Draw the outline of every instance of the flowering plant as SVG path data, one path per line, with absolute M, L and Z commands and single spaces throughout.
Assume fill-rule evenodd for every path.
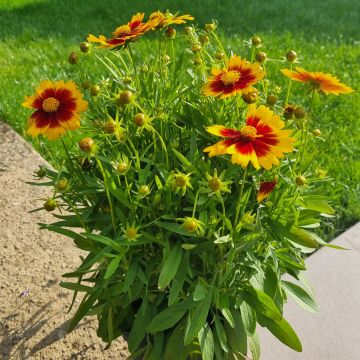
M 54 187 L 54 196 L 46 200 L 43 208 L 51 212 L 57 208 L 67 212 L 54 215 L 57 220 L 52 224 L 41 224 L 42 228 L 68 236 L 87 254 L 78 269 L 62 276 L 76 281 L 64 281 L 61 286 L 74 291 L 74 299 L 82 292 L 83 298 L 70 324 L 71 331 L 84 316 L 96 315 L 99 323 L 98 334 L 108 344 L 121 335 L 127 339 L 132 358 L 153 359 L 245 359 L 249 347 L 254 360 L 260 357 L 260 347 L 256 330 L 257 324 L 268 329 L 281 341 L 296 351 L 301 351 L 301 344 L 295 332 L 282 314 L 288 294 L 310 311 L 316 311 L 316 305 L 310 288 L 304 279 L 304 256 L 325 243 L 315 232 L 322 217 L 330 217 L 335 213 L 322 194 L 321 184 L 329 179 L 324 171 L 318 168 L 315 156 L 318 141 L 324 141 L 319 130 L 315 128 L 316 108 L 322 96 L 353 91 L 330 75 L 292 67 L 298 60 L 295 51 L 289 51 L 283 60 L 270 60 L 262 49 L 261 39 L 255 36 L 236 51 L 241 57 L 224 48 L 216 32 L 217 23 L 206 24 L 204 31 L 188 25 L 180 37 L 173 26 L 192 20 L 190 15 L 174 15 L 157 11 L 144 22 L 144 14 L 135 14 L 129 23 L 118 27 L 111 37 L 89 35 L 88 41 L 81 44 L 82 58 L 76 53 L 70 53 L 69 61 L 81 68 L 83 61 L 91 57 L 104 69 L 104 80 L 100 83 L 91 85 L 91 75 L 80 72 L 76 83 L 43 81 L 34 96 L 27 97 L 24 105 L 34 110 L 29 120 L 28 135 L 42 135 L 51 139 L 59 138 L 64 147 L 64 161 L 54 170 L 41 168 L 36 175 L 49 181 L 39 184 Z M 158 44 L 145 58 L 139 57 L 135 43 L 145 34 L 158 36 Z M 302 82 L 307 90 L 296 105 L 289 102 L 294 81 Z M 281 70 L 289 79 L 282 89 L 273 78 L 279 63 L 290 68 Z M 65 145 L 64 136 L 70 143 L 72 129 L 79 138 L 78 147 Z M 85 112 L 85 116 L 80 129 L 80 113 Z

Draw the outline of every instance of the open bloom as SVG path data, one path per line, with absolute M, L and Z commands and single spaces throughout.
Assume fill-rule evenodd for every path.
M 296 81 L 306 83 L 310 85 L 313 90 L 318 90 L 326 94 L 331 94 L 338 95 L 341 93 L 349 93 L 353 91 L 353 89 L 343 84 L 335 77 L 330 74 L 326 74 L 321 72 L 310 72 L 300 67 L 296 67 L 296 72 L 288 69 L 282 69 L 281 72 L 286 76 Z
M 150 21 L 156 21 L 157 23 L 156 27 L 161 28 L 174 24 L 181 24 L 186 23 L 187 20 L 194 20 L 194 17 L 190 15 L 182 15 L 178 16 L 177 14 L 174 15 L 168 12 L 167 13 L 163 13 L 160 11 L 156 11 L 151 14 L 149 18 Z
M 282 130 L 284 126 L 284 122 L 280 120 L 279 116 L 263 105 L 257 108 L 255 104 L 251 104 L 246 117 L 246 123 L 242 128 L 238 129 L 225 128 L 224 126 L 218 125 L 211 126 L 207 128 L 208 132 L 215 135 L 224 137 L 225 139 L 204 149 L 204 152 L 208 152 L 210 157 L 218 155 L 231 154 L 231 163 L 239 164 L 245 169 L 250 161 L 256 169 L 262 167 L 268 170 L 274 165 L 279 165 L 279 158 L 283 157 L 284 153 L 293 151 L 294 138 L 290 137 L 291 130 Z
M 260 183 L 260 187 L 257 195 L 257 199 L 258 203 L 259 203 L 269 196 L 269 195 L 274 189 L 277 183 L 278 182 L 274 179 L 273 181 L 269 181 L 263 182 Z
M 39 87 L 36 90 L 35 95 L 26 97 L 23 106 L 35 110 L 30 117 L 28 121 L 28 127 L 27 134 L 35 137 L 40 134 L 44 135 L 50 140 L 56 139 L 67 130 L 77 130 L 80 126 L 80 112 L 84 112 L 87 108 L 87 101 L 82 100 L 83 94 L 77 89 L 76 84 L 71 81 L 65 82 L 63 81 L 53 82 L 46 80 L 41 82 Z
M 154 20 L 143 23 L 144 13 L 138 13 L 132 17 L 132 19 L 127 24 L 117 27 L 113 33 L 113 37 L 108 39 L 103 35 L 99 35 L 99 37 L 89 34 L 87 39 L 89 42 L 100 43 L 99 47 L 104 48 L 113 48 L 126 45 L 129 41 L 133 41 L 148 31 L 153 29 L 158 23 Z
M 225 68 L 221 69 L 215 66 L 212 70 L 212 76 L 210 76 L 207 83 L 203 87 L 203 93 L 207 96 L 216 96 L 222 98 L 228 97 L 248 90 L 254 84 L 264 77 L 264 72 L 258 63 L 254 64 L 250 63 L 246 60 L 239 57 L 240 56 L 233 55 L 227 63 Z

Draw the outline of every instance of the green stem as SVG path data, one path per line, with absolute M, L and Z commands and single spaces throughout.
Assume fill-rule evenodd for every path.
M 289 105 L 288 104 L 289 99 L 290 95 L 291 86 L 292 82 L 292 79 L 290 79 L 289 82 L 287 92 L 285 103 L 285 106 Z M 293 66 L 291 63 L 290 68 L 291 71 L 293 67 Z
M 196 194 L 193 208 L 192 216 L 194 219 L 196 210 L 197 205 L 198 197 L 200 189 L 199 188 Z
M 130 44 L 127 48 L 131 59 L 134 71 L 136 82 L 138 79 L 137 70 L 136 65 L 134 59 L 133 53 L 132 52 Z
M 241 202 L 243 194 L 244 186 L 246 180 L 247 172 L 247 167 L 246 167 L 243 172 L 243 174 L 240 191 L 237 205 L 236 209 L 236 213 L 234 225 L 234 228 L 236 228 L 239 218 L 241 206 Z
M 102 174 L 104 181 L 104 185 L 110 208 L 112 223 L 114 230 L 115 236 L 116 234 L 116 226 L 114 212 L 112 201 L 109 190 L 105 172 L 102 164 L 100 160 L 96 158 L 97 163 Z

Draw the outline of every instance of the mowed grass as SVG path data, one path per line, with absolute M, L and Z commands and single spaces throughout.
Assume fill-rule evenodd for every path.
M 134 12 L 143 11 L 148 14 L 155 9 L 178 11 L 194 15 L 200 27 L 214 18 L 218 20 L 220 30 L 227 46 L 239 54 L 244 54 L 243 40 L 255 34 L 263 38 L 264 48 L 270 58 L 279 59 L 291 48 L 297 51 L 305 68 L 336 74 L 342 81 L 357 90 L 360 82 L 360 19 L 358 1 L 316 0 L 288 1 L 282 0 L 264 1 L 224 0 L 220 2 L 215 0 L 150 1 L 138 0 L 76 0 L 0 0 L 0 117 L 11 125 L 24 137 L 26 120 L 29 112 L 21 107 L 24 95 L 31 95 L 34 87 L 43 79 L 78 79 L 78 73 L 67 61 L 68 52 L 76 50 L 78 43 L 84 40 L 88 33 L 99 34 L 108 34 L 118 25 L 127 21 Z M 360 220 L 360 131 L 360 95 L 357 91 L 347 96 L 329 96 L 320 113 L 316 127 L 320 128 L 326 141 L 321 144 L 317 159 L 319 168 L 325 169 L 333 179 L 324 190 L 331 196 L 337 210 L 337 219 L 326 224 L 323 234 L 328 240 Z M 33 144 L 38 151 L 55 165 L 61 151 L 57 142 L 50 143 L 34 140 Z M 137 57 L 145 56 L 151 47 L 151 40 L 138 42 L 135 48 Z M 103 69 L 91 69 L 91 80 L 94 82 L 101 78 Z M 278 83 L 285 86 L 285 80 L 279 76 Z

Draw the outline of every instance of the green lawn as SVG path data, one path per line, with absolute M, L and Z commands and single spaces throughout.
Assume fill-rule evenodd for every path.
M 231 0 L 218 1 L 214 0 L 151 1 L 97 0 L 0 0 L 0 117 L 12 125 L 20 134 L 24 134 L 27 111 L 20 106 L 24 95 L 32 93 L 33 89 L 41 79 L 68 79 L 77 77 L 75 70 L 67 61 L 69 51 L 77 50 L 77 44 L 85 38 L 88 33 L 99 34 L 108 34 L 118 25 L 127 21 L 133 13 L 140 11 L 150 12 L 156 9 L 178 11 L 194 15 L 200 27 L 214 18 L 218 20 L 222 33 L 227 38 L 226 44 L 240 54 L 243 50 L 243 40 L 254 34 L 261 36 L 265 44 L 265 50 L 270 58 L 280 58 L 290 49 L 295 49 L 302 59 L 302 65 L 308 69 L 334 73 L 345 83 L 357 89 L 360 82 L 360 15 L 357 0 L 329 1 L 311 0 L 294 1 L 290 0 L 257 1 Z M 325 225 L 325 236 L 329 239 L 360 219 L 360 150 L 360 129 L 359 91 L 347 96 L 329 97 L 318 125 L 326 139 L 318 156 L 319 167 L 326 169 L 333 180 L 325 190 L 332 196 L 338 212 L 338 219 Z M 33 145 L 49 160 L 56 163 L 57 153 L 56 143 L 40 143 L 36 140 Z M 135 48 L 138 56 L 147 51 L 151 41 L 147 41 Z M 100 77 L 99 69 L 91 74 L 93 82 Z M 279 82 L 285 81 L 279 77 Z

